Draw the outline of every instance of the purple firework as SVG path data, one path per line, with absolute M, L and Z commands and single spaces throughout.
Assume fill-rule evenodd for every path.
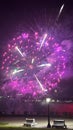
M 65 70 L 65 61 L 66 59 L 65 52 L 67 50 L 63 49 L 62 43 L 61 45 L 55 41 L 55 38 L 51 36 L 47 33 L 42 34 L 42 35 L 37 32 L 33 33 L 34 34 L 23 33 L 19 36 L 15 38 L 10 42 L 8 43 L 7 52 L 6 50 L 3 54 L 2 71 L 3 72 L 6 79 L 8 79 L 8 81 L 3 85 L 2 90 L 3 90 L 7 93 L 11 93 L 12 91 L 16 91 L 16 94 L 24 94 L 22 95 L 30 94 L 35 97 L 36 95 L 41 94 L 39 95 L 46 93 L 50 91 L 55 87 L 57 86 L 57 85 L 60 81 L 61 80 Z

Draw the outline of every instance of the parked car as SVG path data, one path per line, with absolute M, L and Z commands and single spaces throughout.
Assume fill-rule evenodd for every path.
M 52 128 L 67 128 L 66 123 L 65 125 L 65 120 L 54 120 L 53 123 Z
M 32 119 L 26 118 L 26 122 L 25 120 L 24 125 L 25 126 L 29 127 L 30 126 L 31 127 L 36 125 L 38 123 L 36 123 L 34 118 Z

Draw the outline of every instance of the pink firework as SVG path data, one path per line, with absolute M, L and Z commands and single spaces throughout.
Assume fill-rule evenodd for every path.
M 18 94 L 24 94 L 22 95 L 30 94 L 35 97 L 40 94 L 41 95 L 46 94 L 50 91 L 55 87 L 57 87 L 58 84 L 62 78 L 63 75 L 65 70 L 66 57 L 65 54 L 66 53 L 62 46 L 59 43 L 55 42 L 55 38 L 50 36 L 46 33 L 45 33 L 41 35 L 37 32 L 36 32 L 32 34 L 31 35 L 27 33 L 23 33 L 19 36 L 15 38 L 9 43 L 8 42 L 7 52 L 6 50 L 3 54 L 2 71 L 5 77 L 6 81 L 3 85 L 2 89 L 7 93 L 11 93 L 10 94 L 15 91 L 17 95 Z

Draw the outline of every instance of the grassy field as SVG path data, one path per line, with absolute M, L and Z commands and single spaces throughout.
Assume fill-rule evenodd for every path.
M 4 122 L 0 122 L 0 130 L 48 130 L 46 129 L 53 130 L 58 130 L 58 127 L 57 129 L 53 128 L 35 128 L 27 127 L 21 126 L 23 127 L 12 126 L 8 126 L 8 123 Z M 65 129 L 60 129 L 59 127 L 59 130 L 63 130 Z
M 31 128 L 27 127 L 29 128 L 19 127 L 6 127 L 0 126 L 0 130 L 48 130 L 46 129 L 53 130 L 58 130 L 58 127 L 57 129 L 53 128 Z M 59 130 L 63 130 L 65 129 L 60 129 L 59 127 Z
M 2 123 L 1 121 L 0 126 L 0 130 L 49 130 L 47 129 L 52 130 L 58 130 L 58 127 L 57 129 L 55 128 L 35 128 L 27 127 L 21 126 L 23 127 L 12 126 L 8 126 L 7 123 Z M 59 128 L 59 130 L 65 130 L 60 128 Z M 71 130 L 71 129 L 70 128 L 70 130 Z
M 44 119 L 36 119 L 37 125 L 38 126 L 32 127 L 25 127 L 24 125 L 25 119 L 23 118 L 1 118 L 0 123 L 0 130 L 49 130 L 47 129 L 52 130 L 65 130 L 61 128 L 47 128 L 47 119 L 43 118 Z M 68 128 L 66 129 L 69 130 L 73 130 L 73 120 L 68 120 L 70 119 L 66 120 L 66 124 Z M 52 121 L 51 124 L 52 126 Z

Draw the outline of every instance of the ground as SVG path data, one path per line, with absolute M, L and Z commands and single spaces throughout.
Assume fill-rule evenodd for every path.
M 26 118 L 24 117 L 0 117 L 0 122 L 6 122 L 8 123 L 4 126 L 12 126 L 23 127 L 24 123 Z M 38 124 L 34 127 L 41 128 L 46 128 L 47 126 L 47 119 L 48 121 L 47 117 L 34 117 L 37 123 Z M 72 129 L 73 129 L 73 119 L 65 119 L 65 120 L 67 127 L 67 128 Z M 54 119 L 51 119 L 51 126 L 52 124 Z M 57 119 L 57 118 L 56 117 L 56 119 Z

